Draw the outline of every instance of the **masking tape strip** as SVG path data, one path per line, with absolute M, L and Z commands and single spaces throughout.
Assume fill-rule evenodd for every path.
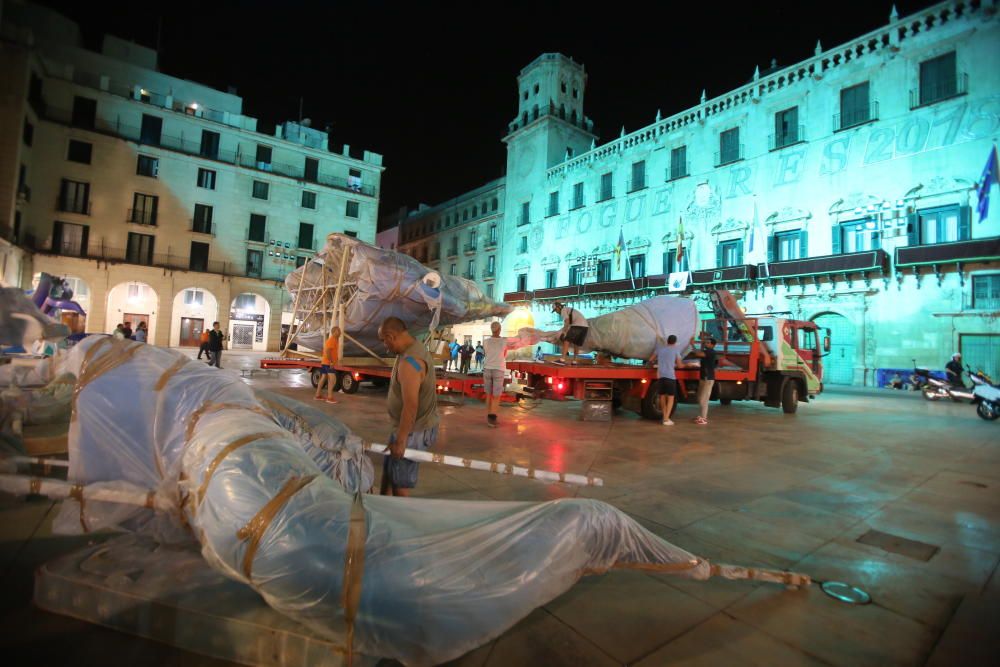
M 269 437 L 286 437 L 286 432 L 273 432 L 262 432 L 246 435 L 232 442 L 220 451 L 214 458 L 206 469 L 204 474 L 203 479 L 196 496 L 198 507 L 203 500 L 210 482 L 213 476 L 215 471 L 225 458 L 238 449 L 252 442 Z
M 186 431 L 186 441 L 190 441 L 193 435 L 194 429 L 201 417 L 219 411 L 233 409 L 241 409 L 256 413 L 266 417 L 273 422 L 274 420 L 273 414 L 270 413 L 260 405 L 240 403 L 218 403 L 206 402 L 193 412 Z
M 155 385 L 154 389 L 159 392 L 163 390 L 168 383 L 179 370 L 189 363 L 189 359 L 185 357 L 180 357 L 167 370 L 163 372 Z
M 303 476 L 296 476 L 290 477 L 276 495 L 262 507 L 254 517 L 237 532 L 237 538 L 244 541 L 248 541 L 242 564 L 243 572 L 248 581 L 252 582 L 252 566 L 255 555 L 264 534 L 277 514 L 292 497 L 315 479 L 315 475 Z
M 78 501 L 80 508 L 80 523 L 83 530 L 86 534 L 90 532 L 85 520 L 84 514 L 85 510 L 85 500 L 83 495 L 84 487 L 78 484 L 71 487 L 69 494 L 70 497 Z

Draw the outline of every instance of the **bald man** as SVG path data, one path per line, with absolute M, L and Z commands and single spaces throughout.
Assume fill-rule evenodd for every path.
M 381 495 L 407 496 L 417 483 L 418 463 L 403 458 L 404 449 L 408 448 L 426 451 L 435 443 L 438 431 L 437 397 L 433 358 L 425 346 L 408 332 L 405 323 L 394 316 L 384 319 L 378 331 L 378 337 L 385 345 L 388 351 L 397 355 L 391 376 L 388 398 L 388 412 L 393 428 L 388 445 L 390 456 L 384 456 Z

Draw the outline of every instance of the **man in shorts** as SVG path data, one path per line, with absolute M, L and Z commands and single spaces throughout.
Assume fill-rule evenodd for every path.
M 438 432 L 437 394 L 433 358 L 423 343 L 416 339 L 407 331 L 405 323 L 396 317 L 387 317 L 378 329 L 378 336 L 389 351 L 397 355 L 390 381 L 388 397 L 388 412 L 393 429 L 383 461 L 381 495 L 407 496 L 417 483 L 418 463 L 402 458 L 406 448 L 426 451 L 435 443 Z
M 663 417 L 662 425 L 669 426 L 675 425 L 670 416 L 677 392 L 676 368 L 681 367 L 680 357 L 681 349 L 677 344 L 677 337 L 671 333 L 664 344 L 658 339 L 656 348 L 649 361 L 657 363 L 658 373 L 657 388 L 659 392 L 659 401 Z
M 505 357 L 508 349 L 512 347 L 509 338 L 500 336 L 501 328 L 500 322 L 492 322 L 491 327 L 491 336 L 486 338 L 482 344 L 485 351 L 485 357 L 483 365 L 483 377 L 487 403 L 487 422 L 488 426 L 495 428 L 497 424 L 497 415 L 500 399 L 504 387 L 505 367 Z
M 563 327 L 560 334 L 560 340 L 562 344 L 562 352 L 561 361 L 566 364 L 569 347 L 572 344 L 574 351 L 574 364 L 578 363 L 576 359 L 579 355 L 579 349 L 585 342 L 589 329 L 589 325 L 586 319 L 579 311 L 574 308 L 566 306 L 557 301 L 553 306 L 553 311 L 561 315 L 563 322 Z
M 326 402 L 334 404 L 338 402 L 333 398 L 333 393 L 336 382 L 336 371 L 334 367 L 339 362 L 339 352 L 341 332 L 340 327 L 334 326 L 331 331 L 329 336 L 325 341 L 323 347 L 320 372 L 320 379 L 314 396 L 314 400 L 322 400 L 322 390 L 325 383 L 327 389 Z

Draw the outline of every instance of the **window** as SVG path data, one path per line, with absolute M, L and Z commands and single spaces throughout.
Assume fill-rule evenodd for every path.
M 269 195 L 269 184 L 266 182 L 254 180 L 252 187 L 252 197 L 258 199 L 267 200 Z
M 522 273 L 517 276 L 517 291 L 522 292 L 527 291 L 527 273 Z
M 797 107 L 793 107 L 775 114 L 775 131 L 771 145 L 771 149 L 778 149 L 798 142 L 801 140 L 798 122 L 798 111 Z
M 207 189 L 214 190 L 216 186 L 216 171 L 202 168 L 198 168 L 198 172 L 197 183 L 198 187 Z
M 155 239 L 153 235 L 130 232 L 128 236 L 126 261 L 133 264 L 148 265 L 153 265 L 153 254 Z
M 139 154 L 137 158 L 136 174 L 144 176 L 154 178 L 158 177 L 158 158 Z
M 952 97 L 963 91 L 959 91 L 956 67 L 956 53 L 953 51 L 920 63 L 919 86 L 919 105 L 924 105 Z
M 269 171 L 271 170 L 272 155 L 272 148 L 268 146 L 258 144 L 256 148 L 256 165 L 258 169 Z
M 248 240 L 258 242 L 266 242 L 266 218 L 264 215 L 256 214 L 251 214 L 250 217 Z
M 318 182 L 318 175 L 319 163 L 318 159 L 306 157 L 304 163 L 304 179 L 311 182 Z
M 972 307 L 975 309 L 984 309 L 995 310 L 1000 309 L 1000 274 L 983 275 L 973 276 L 972 295 Z
M 559 211 L 559 194 L 556 190 L 556 192 L 550 192 L 547 213 L 547 217 L 558 215 Z
M 631 272 L 631 278 L 641 278 L 646 276 L 646 257 L 644 253 L 640 255 L 633 255 L 629 257 Z
M 487 264 L 486 277 L 491 277 L 495 275 L 495 267 L 496 259 L 495 255 L 490 255 L 487 260 Z
M 486 286 L 486 296 L 491 299 L 495 298 L 494 297 L 494 284 L 489 282 Z
M 356 238 L 358 237 L 358 233 L 355 231 L 346 230 L 342 233 L 349 237 Z
M 688 176 L 689 172 L 686 154 L 686 145 L 671 149 L 670 160 L 670 168 L 668 180 L 672 180 Z
M 300 222 L 298 240 L 298 248 L 312 250 L 313 248 L 313 225 L 309 223 Z
M 233 309 L 239 311 L 243 311 L 256 312 L 256 307 L 257 297 L 253 294 L 247 293 L 242 293 L 235 298 Z
M 732 240 L 728 241 L 720 242 L 717 247 L 717 268 L 721 268 L 738 266 L 743 263 L 743 240 Z
M 142 115 L 140 134 L 140 143 L 147 145 L 159 145 L 161 140 L 162 130 L 162 118 L 146 114 Z
M 545 277 L 545 286 L 548 290 L 556 287 L 557 273 L 557 269 L 547 269 Z
M 362 188 L 362 174 L 360 170 L 350 168 L 347 183 L 349 189 L 356 192 L 361 192 Z
M 773 247 L 768 254 L 768 261 L 787 261 L 805 258 L 808 256 L 807 245 L 807 233 L 803 230 L 776 233 L 773 238 Z
M 83 257 L 87 256 L 87 250 L 89 231 L 89 227 L 85 225 L 74 224 L 56 221 L 54 224 L 52 244 L 52 252 L 61 255 Z
M 457 264 L 455 263 L 450 264 L 450 269 L 449 274 L 455 276 L 453 275 L 457 275 Z
M 146 298 L 146 285 L 135 283 L 130 283 L 127 287 L 128 291 L 127 298 L 131 300 L 142 300 Z
M 73 213 L 85 215 L 89 215 L 90 211 L 89 198 L 89 184 L 66 179 L 62 179 L 58 204 L 58 210 Z
M 488 245 L 493 246 L 497 244 L 497 224 L 491 224 L 489 230 L 489 234 Z
M 632 192 L 646 188 L 645 178 L 646 170 L 644 161 L 638 161 L 632 164 L 631 173 L 631 181 L 629 191 Z
M 304 191 L 303 190 L 301 200 L 301 206 L 305 208 L 312 209 L 316 209 L 316 192 Z
M 606 282 L 611 280 L 611 260 L 599 260 L 597 268 L 597 282 Z
M 218 159 L 219 154 L 220 138 L 219 133 L 206 130 L 202 130 L 200 150 L 200 155 L 212 159 Z
M 523 202 L 522 207 L 521 214 L 517 224 L 521 226 L 529 224 L 530 220 L 530 202 Z
M 816 350 L 817 348 L 816 330 L 802 327 L 802 328 L 797 329 L 797 348 L 800 350 Z
M 32 146 L 33 142 L 33 125 L 25 118 L 23 126 L 22 138 L 23 142 L 27 146 Z
M 929 209 L 923 209 L 917 212 L 917 230 L 910 230 L 909 244 L 914 245 L 925 245 L 968 240 L 970 236 L 969 208 L 964 206 L 948 206 Z
M 491 210 L 495 212 L 498 208 L 498 200 L 499 199 L 495 198 L 491 200 Z
M 720 166 L 738 161 L 742 158 L 742 153 L 739 141 L 739 128 L 732 128 L 720 133 L 720 151 L 717 157 L 716 166 Z
M 193 271 L 199 271 L 203 272 L 207 271 L 208 266 L 209 244 L 192 241 L 191 244 L 189 269 Z
M 667 251 L 664 255 L 664 273 L 669 275 L 670 273 L 679 272 L 685 272 L 689 270 L 688 263 L 688 253 L 685 252 L 679 264 L 676 260 L 677 250 L 675 248 Z
M 260 278 L 262 274 L 263 258 L 263 251 L 261 250 L 247 249 L 246 266 L 246 272 L 247 276 Z
M 583 189 L 583 184 L 584 183 L 580 182 L 573 185 L 573 201 L 572 208 L 576 209 L 580 208 L 584 206 Z
M 347 204 L 347 209 L 344 214 L 349 218 L 355 218 L 359 217 L 360 213 L 361 206 L 355 201 L 348 201 Z
M 868 122 L 875 119 L 873 113 L 874 109 L 870 102 L 869 83 L 868 81 L 840 90 L 840 112 L 839 119 L 835 119 L 835 129 L 844 129 Z
M 93 129 L 96 123 L 96 113 L 97 103 L 95 99 L 78 96 L 74 96 L 71 122 L 73 126 L 82 128 Z
M 833 228 L 832 254 L 846 254 L 873 250 L 880 248 L 880 235 L 877 222 L 873 219 L 861 219 L 842 223 Z
M 519 243 L 519 254 L 526 254 L 528 251 L 528 239 L 527 235 L 521 235 Z
M 600 188 L 600 197 L 598 201 L 605 201 L 611 199 L 613 196 L 613 176 L 611 172 L 601 175 Z
M 158 197 L 139 193 L 134 193 L 133 202 L 133 206 L 129 213 L 128 221 L 135 224 L 152 225 L 157 225 Z
M 467 271 L 465 275 L 466 279 L 475 280 L 475 265 L 473 261 L 470 261 L 468 264 Z
M 192 231 L 208 234 L 212 234 L 212 229 L 213 207 L 201 204 L 195 204 L 194 215 L 192 222 Z
M 204 291 L 197 289 L 192 289 L 190 290 L 185 290 L 184 297 L 184 305 L 191 305 L 204 306 Z
M 86 142 L 70 139 L 67 156 L 67 160 L 85 164 L 91 164 L 92 154 L 92 144 Z
M 582 284 L 584 266 L 582 264 L 578 264 L 569 267 L 569 286 L 576 286 Z
M 304 266 L 308 260 L 309 259 L 305 256 L 297 256 L 296 259 L 296 268 L 298 268 Z

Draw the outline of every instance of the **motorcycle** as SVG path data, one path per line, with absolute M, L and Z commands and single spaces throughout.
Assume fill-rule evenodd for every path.
M 981 371 L 973 374 L 969 368 L 970 376 L 974 384 L 973 391 L 973 402 L 976 406 L 977 415 L 988 421 L 996 420 L 1000 415 L 1000 385 L 993 384 L 991 378 Z
M 914 359 L 914 378 L 918 381 L 923 383 L 921 389 L 923 397 L 929 401 L 937 401 L 947 397 L 956 402 L 973 401 L 974 392 L 963 385 L 955 385 L 948 381 L 933 377 L 928 369 L 917 367 Z M 970 368 L 969 375 L 974 375 Z

